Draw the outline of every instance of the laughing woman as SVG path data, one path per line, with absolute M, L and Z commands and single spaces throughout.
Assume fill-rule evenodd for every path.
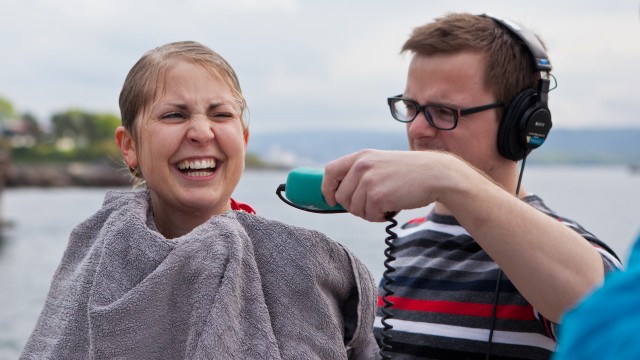
M 372 336 L 375 286 L 367 268 L 346 249 L 320 233 L 288 225 L 256 215 L 251 208 L 230 198 L 242 175 L 249 131 L 244 117 L 246 106 L 236 75 L 227 62 L 211 49 L 193 41 L 166 44 L 145 54 L 129 72 L 119 98 L 123 125 L 116 130 L 116 140 L 124 159 L 138 184 L 146 184 L 142 190 L 108 192 L 101 209 L 73 230 L 66 251 L 52 281 L 46 303 L 22 355 L 24 359 L 126 358 L 131 359 L 321 359 L 374 358 L 378 348 Z

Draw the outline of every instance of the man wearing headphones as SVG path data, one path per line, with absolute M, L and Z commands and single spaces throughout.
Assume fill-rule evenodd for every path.
M 605 273 L 621 265 L 612 250 L 574 221 L 562 217 L 546 207 L 541 199 L 520 187 L 518 160 L 524 162 L 528 153 L 543 142 L 551 126 L 551 116 L 547 106 L 550 64 L 543 46 L 534 34 L 514 23 L 494 17 L 461 13 L 448 15 L 416 29 L 401 50 L 413 53 L 404 92 L 388 99 L 392 117 L 406 125 L 410 151 L 387 151 L 365 150 L 334 160 L 325 167 L 322 191 L 329 205 L 339 203 L 350 212 L 369 221 L 383 221 L 397 211 L 422 207 L 434 203 L 433 210 L 424 218 L 413 220 L 402 226 L 395 241 L 395 255 L 391 301 L 392 329 L 382 332 L 380 323 L 376 325 L 377 337 L 384 337 L 383 347 L 390 346 L 386 353 L 403 358 L 472 359 L 494 357 L 499 358 L 548 359 L 556 347 L 556 326 L 563 314 L 591 289 L 602 281 Z

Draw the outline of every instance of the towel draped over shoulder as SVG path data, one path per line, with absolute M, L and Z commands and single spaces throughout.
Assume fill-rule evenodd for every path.
M 375 284 L 367 268 L 344 247 L 319 232 L 293 226 L 240 211 L 232 211 L 213 217 L 183 237 L 167 240 L 155 229 L 148 191 L 109 191 L 100 210 L 73 230 L 61 263 L 54 276 L 44 308 L 20 358 L 25 359 L 85 359 L 89 358 L 174 359 L 318 359 L 375 358 L 378 350 L 372 334 L 375 303 Z

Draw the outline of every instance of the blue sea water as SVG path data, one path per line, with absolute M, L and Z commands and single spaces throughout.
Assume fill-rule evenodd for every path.
M 0 201 L 2 219 L 6 223 L 0 235 L 0 359 L 16 359 L 32 329 L 43 305 L 50 281 L 65 248 L 69 233 L 75 225 L 95 212 L 100 206 L 107 188 L 68 188 L 58 189 L 22 188 L 5 190 Z M 527 190 L 543 197 L 549 206 L 564 215 L 573 218 L 607 243 L 625 260 L 633 240 L 640 232 L 640 175 L 622 167 L 531 167 L 525 171 L 524 182 Z M 378 279 L 383 272 L 385 227 L 387 223 L 370 223 L 348 214 L 318 215 L 297 210 L 282 203 L 275 194 L 276 187 L 286 180 L 286 172 L 248 170 L 244 175 L 234 195 L 237 200 L 250 203 L 261 215 L 296 225 L 317 229 L 349 247 L 371 270 Z M 426 209 L 401 212 L 396 218 L 401 221 L 423 215 Z

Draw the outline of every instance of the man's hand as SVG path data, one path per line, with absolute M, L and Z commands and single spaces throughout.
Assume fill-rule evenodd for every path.
M 380 222 L 385 220 L 385 213 L 422 207 L 438 200 L 437 194 L 446 187 L 450 174 L 442 169 L 447 160 L 458 159 L 442 152 L 426 151 L 393 151 L 363 150 L 356 153 L 350 154 L 330 162 L 325 168 L 322 186 L 321 188 L 326 201 L 331 205 L 339 203 L 349 212 L 366 220 Z

